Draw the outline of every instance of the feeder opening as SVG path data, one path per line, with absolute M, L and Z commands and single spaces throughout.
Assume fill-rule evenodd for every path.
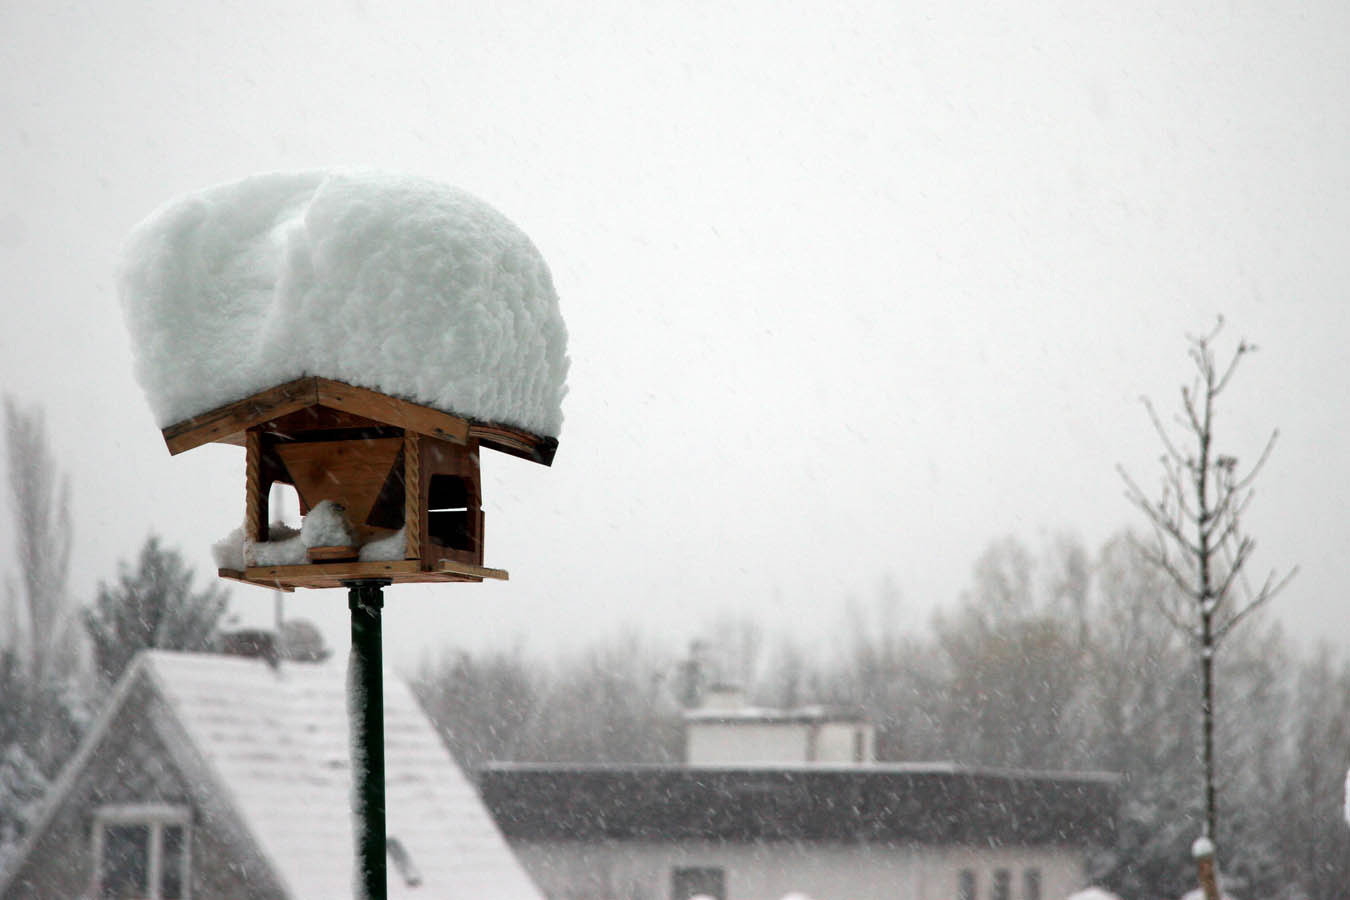
M 294 485 L 281 481 L 273 481 L 268 492 L 268 523 L 279 522 L 295 528 L 299 528 L 301 516 L 308 511 L 303 504 L 299 494 Z
M 434 474 L 430 478 L 428 492 L 428 536 L 437 543 L 452 549 L 467 551 L 475 551 L 475 540 L 471 523 L 470 494 L 467 479 L 458 476 L 441 474 Z

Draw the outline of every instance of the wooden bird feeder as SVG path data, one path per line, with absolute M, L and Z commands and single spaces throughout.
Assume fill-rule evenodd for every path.
M 393 583 L 466 582 L 508 578 L 507 571 L 483 567 L 484 531 L 479 453 L 483 446 L 549 466 L 557 449 L 556 439 L 470 419 L 325 378 L 306 376 L 165 428 L 162 433 L 172 455 L 212 442 L 242 445 L 246 450 L 245 487 L 245 538 L 254 542 L 268 539 L 270 487 L 276 482 L 294 486 L 304 515 L 325 499 L 343 505 L 359 545 L 404 530 L 403 559 L 359 562 L 357 547 L 310 547 L 308 564 L 220 569 L 220 576 L 272 589 L 339 587 L 354 581 L 378 579 Z

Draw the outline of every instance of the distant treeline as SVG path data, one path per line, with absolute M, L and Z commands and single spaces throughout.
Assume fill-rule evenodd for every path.
M 1180 896 L 1195 885 L 1188 849 L 1203 824 L 1196 650 L 1166 611 L 1176 608 L 1172 585 L 1143 559 L 1129 537 L 1121 534 L 1092 555 L 1076 540 L 1062 537 L 1035 554 L 1015 539 L 998 540 L 980 556 L 961 604 L 915 634 L 900 626 L 901 598 L 887 587 L 868 603 L 842 603 L 837 631 L 806 644 L 734 613 L 709 625 L 706 642 L 689 652 L 635 632 L 610 637 L 564 659 L 544 661 L 517 649 L 474 654 L 452 651 L 424 664 L 415 679 L 417 693 L 456 757 L 471 772 L 488 760 L 571 762 L 677 762 L 681 756 L 681 705 L 712 680 L 740 682 L 754 703 L 775 707 L 822 703 L 865 709 L 876 727 L 880 761 L 945 761 L 1014 768 L 1113 771 L 1124 775 L 1117 842 L 1096 858 L 1094 879 L 1131 900 Z M 1275 627 L 1253 618 L 1231 636 L 1218 660 L 1219 842 L 1228 888 L 1236 897 L 1327 900 L 1344 897 L 1350 881 L 1350 833 L 1342 814 L 1346 773 L 1350 765 L 1350 660 L 1329 648 L 1299 654 Z

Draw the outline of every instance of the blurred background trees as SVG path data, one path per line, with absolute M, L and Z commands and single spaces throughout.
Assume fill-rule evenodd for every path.
M 218 584 L 209 584 L 200 591 L 193 590 L 193 575 L 179 552 L 163 546 L 157 536 L 151 535 L 143 545 L 134 568 L 123 563 L 116 583 L 100 583 L 93 603 L 82 610 L 82 621 L 91 644 L 96 671 L 106 685 L 114 684 L 137 652 L 152 648 L 186 651 L 204 651 L 212 648 L 227 607 L 228 592 Z
M 12 574 L 5 579 L 0 597 L 0 866 L 28 825 L 48 787 L 76 747 L 108 689 L 138 650 L 150 647 L 199 651 L 212 648 L 226 607 L 226 593 L 216 585 L 194 592 L 191 574 L 181 555 L 152 536 L 146 542 L 134 567 L 124 566 L 116 584 L 101 584 L 93 602 L 83 608 L 68 590 L 70 552 L 73 536 L 69 485 L 51 450 L 41 409 L 23 407 L 8 395 L 3 401 L 7 509 L 14 540 Z
M 1178 897 L 1195 886 L 1188 849 L 1204 820 L 1195 705 L 1200 680 L 1188 638 L 1157 612 L 1157 603 L 1178 590 L 1127 534 L 1117 534 L 1093 554 L 1072 536 L 1053 537 L 1037 552 L 1012 537 L 993 542 L 977 559 L 962 603 L 921 628 L 905 628 L 900 592 L 887 583 L 868 601 L 842 604 L 838 628 L 811 641 L 730 614 L 708 624 L 706 637 L 687 655 L 630 634 L 600 639 L 591 649 L 546 663 L 518 649 L 479 654 L 452 651 L 422 663 L 414 687 L 455 755 L 471 772 L 488 760 L 635 763 L 678 761 L 681 712 L 689 659 L 696 655 L 707 680 L 738 681 L 752 702 L 764 705 L 831 704 L 863 709 L 876 727 L 881 762 L 951 761 L 976 766 L 1117 772 L 1122 776 L 1117 841 L 1097 858 L 1094 877 L 1125 898 Z M 1229 889 L 1240 897 L 1339 899 L 1350 882 L 1350 830 L 1341 819 L 1345 771 L 1350 765 L 1350 658 L 1327 647 L 1304 653 L 1255 615 L 1246 629 L 1231 634 L 1219 664 L 1217 739 L 1226 761 L 1222 787 L 1228 812 L 1219 825 Z
M 841 601 L 837 627 L 809 637 L 732 612 L 709 624 L 691 649 L 636 632 L 607 636 L 558 658 L 540 659 L 519 647 L 481 652 L 453 650 L 427 655 L 411 678 L 416 694 L 469 775 L 488 761 L 670 763 L 682 758 L 681 710 L 712 682 L 737 682 L 753 704 L 781 706 L 830 704 L 862 709 L 876 727 L 881 762 L 951 761 L 974 766 L 1111 771 L 1123 776 L 1117 841 L 1097 859 L 1094 877 L 1126 898 L 1180 897 L 1194 882 L 1187 851 L 1205 816 L 1198 792 L 1197 673 L 1187 636 L 1158 614 L 1159 603 L 1182 603 L 1178 588 L 1125 533 L 1091 551 L 1071 536 L 1054 536 L 1035 549 L 1012 537 L 993 541 L 977 558 L 961 602 L 923 626 L 909 625 L 901 592 L 887 581 L 869 598 Z M 5 401 L 8 507 L 16 529 L 13 575 L 5 581 L 0 614 L 0 866 L 111 683 L 139 648 L 208 649 L 221 625 L 226 600 L 219 587 L 196 588 L 180 555 L 154 537 L 82 610 L 66 588 L 70 524 L 68 490 L 45 437 L 41 413 Z M 1342 897 L 1350 878 L 1350 832 L 1342 818 L 1345 772 L 1350 766 L 1350 657 L 1334 648 L 1297 648 L 1257 614 L 1227 640 L 1216 678 L 1219 694 L 1216 736 L 1226 762 L 1220 785 L 1227 800 L 1218 831 L 1231 891 L 1240 896 L 1293 900 Z M 314 628 L 295 621 L 283 639 L 287 658 L 322 659 L 329 653 Z
M 0 789 L 0 858 L 20 834 L 51 778 L 77 742 L 88 713 L 81 677 L 84 649 L 76 609 L 67 591 L 72 530 L 68 480 L 58 469 L 48 441 L 42 410 L 24 408 L 8 395 L 4 399 L 4 425 L 7 502 L 12 524 L 14 570 L 5 578 L 0 616 Z

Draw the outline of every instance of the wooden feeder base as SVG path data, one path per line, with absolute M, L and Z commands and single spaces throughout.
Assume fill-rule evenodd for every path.
M 311 563 L 350 562 L 359 560 L 359 548 L 354 546 L 336 546 L 324 546 L 307 548 L 307 555 Z
M 506 571 L 441 559 L 433 569 L 423 569 L 419 560 L 376 562 L 342 562 L 301 565 L 248 567 L 242 571 L 233 569 L 218 569 L 220 577 L 273 590 L 290 592 L 298 588 L 337 588 L 350 581 L 366 579 L 386 579 L 393 583 L 481 582 L 486 579 L 507 580 L 509 576 Z

